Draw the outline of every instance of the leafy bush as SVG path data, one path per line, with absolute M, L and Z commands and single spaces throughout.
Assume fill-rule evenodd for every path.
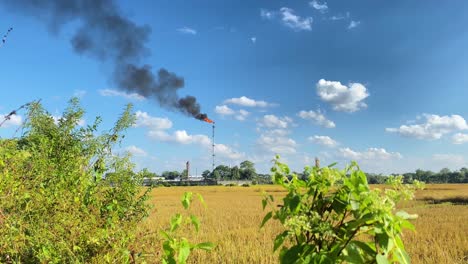
M 383 190 L 377 189 L 370 189 L 365 175 L 354 162 L 343 171 L 329 167 L 319 168 L 306 168 L 307 180 L 301 180 L 293 173 L 289 180 L 290 172 L 289 167 L 285 164 L 281 163 L 278 156 L 272 170 L 274 182 L 284 187 L 288 192 L 279 206 L 275 203 L 273 196 L 269 195 L 262 201 L 264 210 L 269 203 L 271 210 L 264 218 L 262 226 L 272 218 L 278 220 L 286 230 L 275 237 L 274 251 L 280 248 L 280 263 L 386 263 L 390 262 L 406 263 L 410 262 L 401 239 L 402 228 L 415 229 L 408 220 L 417 217 L 401 211 L 394 214 L 395 206 L 400 200 L 412 198 L 414 187 L 403 185 L 403 177 L 390 177 L 389 182 L 392 188 Z
M 121 157 L 113 154 L 112 147 L 121 141 L 123 132 L 134 123 L 134 116 L 131 112 L 131 105 L 128 105 L 112 129 L 100 135 L 95 135 L 101 119 L 97 117 L 93 125 L 81 128 L 77 125 L 84 113 L 77 99 L 72 99 L 62 117 L 57 121 L 37 103 L 29 105 L 26 121 L 24 127 L 26 132 L 18 139 L 0 140 L 0 231 L 0 262 L 43 263 L 93 263 L 114 262 L 123 263 L 131 261 L 132 251 L 130 247 L 135 238 L 134 233 L 137 223 L 147 216 L 147 192 L 142 193 L 140 186 L 143 175 L 133 173 L 133 165 L 127 156 Z
M 240 186 L 244 187 L 250 187 L 250 184 L 246 183 L 245 183 Z

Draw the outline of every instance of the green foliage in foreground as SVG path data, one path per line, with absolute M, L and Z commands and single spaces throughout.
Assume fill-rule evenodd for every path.
M 402 211 L 394 213 L 396 204 L 403 199 L 412 199 L 414 186 L 403 185 L 403 177 L 390 177 L 388 184 L 393 188 L 383 190 L 377 189 L 370 189 L 365 175 L 354 162 L 343 171 L 329 167 L 319 168 L 306 168 L 308 179 L 302 180 L 294 174 L 290 177 L 290 168 L 285 164 L 281 163 L 278 156 L 272 170 L 274 182 L 284 187 L 288 192 L 278 207 L 271 195 L 267 195 L 263 201 L 263 209 L 269 204 L 271 209 L 264 218 L 262 226 L 272 218 L 277 220 L 284 226 L 285 231 L 278 235 L 274 242 L 274 250 L 280 249 L 280 263 L 387 263 L 391 262 L 404 263 L 410 263 L 410 259 L 405 250 L 401 237 L 402 228 L 414 230 L 413 225 L 407 220 L 417 217 Z
M 192 214 L 188 215 L 183 215 L 178 213 L 172 217 L 170 223 L 170 228 L 160 233 L 163 237 L 163 256 L 162 263 L 167 264 L 183 264 L 187 263 L 188 258 L 191 252 L 196 249 L 206 250 L 208 251 L 214 249 L 214 244 L 210 242 L 204 242 L 196 244 L 190 243 L 187 238 L 180 236 L 177 232 L 181 226 L 185 224 L 192 225 L 198 233 L 199 230 L 200 222 L 196 216 Z M 193 192 L 185 192 L 181 200 L 181 203 L 188 214 L 189 209 L 193 199 Z M 199 194 L 197 194 L 200 202 L 206 207 L 203 197 Z
M 133 166 L 127 157 L 120 157 L 112 154 L 112 147 L 123 138 L 122 133 L 135 122 L 130 105 L 126 108 L 113 129 L 100 135 L 96 135 L 99 117 L 92 126 L 82 127 L 77 125 L 84 112 L 79 106 L 77 99 L 72 99 L 68 107 L 58 122 L 37 103 L 29 105 L 25 125 L 26 132 L 18 139 L 0 140 L 0 263 L 101 263 L 105 262 L 122 263 L 130 262 L 132 254 L 130 247 L 135 238 L 134 233 L 137 223 L 147 215 L 146 194 L 140 193 L 141 175 L 133 174 Z

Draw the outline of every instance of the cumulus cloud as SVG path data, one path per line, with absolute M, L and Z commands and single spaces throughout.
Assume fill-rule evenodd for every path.
M 291 118 L 287 117 L 278 117 L 274 115 L 264 115 L 259 121 L 258 125 L 262 127 L 271 128 L 279 128 L 283 129 L 288 128 L 289 125 L 292 124 L 293 120 Z
M 220 105 L 222 106 L 217 106 L 215 107 L 215 111 L 217 114 L 224 115 L 231 115 L 235 114 L 235 111 L 227 106 L 228 105 Z
M 464 130 L 468 130 L 468 125 L 463 117 L 456 115 L 446 116 L 442 116 L 431 114 L 424 114 L 423 117 L 425 120 L 425 122 L 418 124 L 406 125 L 402 125 L 398 128 L 386 128 L 386 132 L 397 133 L 406 137 L 411 137 L 419 139 L 431 140 L 440 139 L 443 135 L 457 131 Z M 454 137 L 458 139 L 463 137 L 458 136 Z M 454 143 L 456 142 L 455 138 Z
M 134 145 L 132 145 L 127 147 L 126 146 L 125 150 L 135 156 L 145 157 L 147 156 L 147 152 L 144 150 Z
M 224 104 L 231 104 L 238 105 L 246 107 L 265 107 L 272 106 L 275 104 L 271 104 L 261 100 L 258 101 L 247 97 L 246 96 L 242 96 L 238 98 L 231 98 L 224 101 Z
M 321 78 L 316 85 L 317 93 L 321 100 L 328 103 L 332 105 L 333 109 L 337 111 L 350 112 L 355 112 L 363 108 L 368 107 L 364 101 L 369 95 L 365 86 L 359 83 L 350 83 L 349 87 L 344 85 L 337 81 L 328 81 Z
M 328 7 L 326 2 L 323 2 L 321 5 L 318 1 L 314 0 L 310 2 L 309 1 L 309 5 L 315 9 L 321 12 L 322 13 L 326 13 L 328 11 Z
M 468 134 L 458 133 L 454 135 L 453 135 L 452 139 L 452 143 L 455 144 L 461 144 L 468 143 Z
M 186 34 L 196 35 L 197 33 L 198 32 L 194 29 L 189 27 L 183 27 L 176 30 L 181 33 Z
M 295 11 L 292 9 L 287 7 L 283 7 L 278 11 L 270 11 L 265 9 L 261 9 L 260 16 L 265 19 L 272 20 L 277 17 L 279 18 L 281 23 L 286 26 L 296 31 L 310 31 L 312 28 L 313 17 L 301 17 L 295 14 Z
M 288 27 L 292 28 L 293 30 L 298 31 L 304 30 L 309 31 L 312 29 L 312 25 L 313 19 L 312 17 L 307 17 L 303 18 L 299 16 L 294 14 L 294 10 L 286 7 L 280 8 L 281 22 Z
M 339 151 L 340 155 L 344 158 L 352 160 L 361 161 L 378 160 L 382 160 L 401 159 L 402 155 L 398 152 L 387 152 L 385 149 L 381 148 L 369 148 L 365 151 L 361 152 L 355 151 L 349 148 L 340 148 Z
M 215 112 L 220 115 L 223 116 L 234 116 L 234 118 L 240 121 L 244 121 L 250 114 L 251 113 L 247 111 L 242 109 L 236 111 L 230 108 L 226 105 L 222 105 L 220 106 L 216 106 L 215 108 Z
M 330 120 L 329 120 L 319 111 L 315 111 L 309 110 L 311 111 L 305 111 L 303 110 L 298 113 L 299 118 L 300 117 L 306 120 L 312 120 L 315 124 L 328 128 L 335 128 L 336 126 L 334 122 Z
M 162 118 L 150 116 L 147 112 L 137 111 L 136 114 L 136 120 L 135 127 L 146 127 L 150 129 L 150 131 L 157 130 L 164 130 L 168 129 L 172 127 L 172 121 L 167 118 Z
M 193 135 L 188 134 L 186 130 L 177 130 L 171 134 L 164 131 L 151 131 L 147 134 L 152 138 L 164 142 L 177 144 L 188 145 L 194 144 L 202 147 L 207 150 L 211 150 L 212 144 L 212 140 L 208 136 L 199 134 Z M 224 144 L 215 144 L 215 152 L 216 156 L 233 160 L 239 160 L 244 158 L 245 154 L 241 152 L 236 151 L 229 146 Z
M 257 39 L 256 37 L 251 37 L 250 39 L 254 45 L 256 43 Z
M 211 145 L 211 140 L 208 136 L 204 135 L 189 135 L 186 130 L 179 130 L 175 131 L 171 134 L 170 134 L 165 131 L 160 130 L 156 130 L 154 131 L 149 131 L 148 134 L 151 138 L 164 142 L 174 143 L 187 145 L 188 144 L 196 144 L 205 145 L 203 146 Z
M 359 21 L 357 21 L 351 20 L 349 26 L 348 24 L 348 29 L 352 29 L 357 27 L 359 26 L 361 22 Z
M 7 114 L 0 114 L 0 122 L 4 122 L 2 121 L 6 120 L 0 128 L 6 128 L 14 126 L 18 126 L 22 124 L 22 117 L 18 115 L 11 115 L 7 120 L 6 118 Z
M 328 147 L 336 147 L 338 144 L 339 143 L 328 136 L 321 136 L 315 135 L 310 137 L 309 136 L 308 140 L 316 144 Z
M 274 136 L 266 134 L 261 134 L 257 141 L 257 144 L 260 149 L 265 152 L 276 154 L 291 154 L 296 153 L 296 149 L 297 143 L 292 139 L 287 137 L 281 136 Z
M 132 100 L 140 101 L 145 100 L 145 97 L 142 96 L 136 93 L 128 93 L 116 90 L 110 89 L 101 89 L 103 90 L 99 90 L 99 92 L 101 96 L 111 97 L 118 96 L 116 97 L 121 97 Z

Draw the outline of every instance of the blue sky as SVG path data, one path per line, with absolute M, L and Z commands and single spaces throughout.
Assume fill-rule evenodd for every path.
M 342 165 L 356 159 L 366 171 L 382 173 L 411 171 L 418 168 L 436 170 L 443 168 L 457 169 L 468 165 L 468 109 L 465 102 L 468 97 L 468 28 L 468 3 L 464 1 L 384 1 L 174 1 L 116 1 L 122 14 L 137 24 L 151 26 L 151 33 L 146 46 L 149 52 L 143 60 L 156 70 L 163 67 L 185 79 L 185 87 L 178 91 L 180 96 L 194 95 L 210 118 L 216 121 L 216 164 L 235 165 L 246 159 L 254 161 L 259 171 L 267 173 L 275 153 L 279 153 L 295 170 L 300 170 L 317 156 L 326 164 L 337 161 Z M 87 112 L 83 124 L 91 124 L 95 116 L 104 117 L 103 129 L 110 128 L 127 102 L 133 103 L 138 119 L 136 126 L 130 130 L 120 149 L 131 151 L 138 168 L 148 167 L 152 171 L 182 170 L 187 159 L 198 172 L 211 168 L 211 125 L 164 108 L 154 100 L 119 90 L 110 78 L 111 65 L 74 52 L 69 41 L 82 21 L 76 20 L 63 26 L 59 32 L 53 33 L 34 16 L 27 16 L 0 6 L 0 31 L 6 31 L 11 25 L 14 29 L 0 49 L 1 89 L 0 114 L 6 114 L 20 105 L 39 98 L 53 115 L 60 115 L 70 97 L 79 96 Z M 0 137 L 12 137 L 24 119 L 24 112 L 0 128 Z

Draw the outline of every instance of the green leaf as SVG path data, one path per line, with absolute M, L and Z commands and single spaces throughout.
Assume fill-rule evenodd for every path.
M 195 249 L 200 249 L 208 251 L 212 250 L 215 246 L 216 245 L 210 242 L 202 242 L 204 243 L 200 243 L 194 246 Z
M 365 252 L 367 255 L 371 256 L 375 256 L 376 252 L 376 251 L 373 244 L 371 243 L 367 243 L 360 241 L 353 241 L 349 243 L 351 243 L 355 245 Z
M 186 264 L 186 262 L 190 254 L 190 246 L 189 242 L 185 239 L 182 239 L 179 250 L 178 259 L 178 263 L 181 264 Z
M 388 260 L 385 255 L 379 254 L 377 254 L 376 258 L 377 264 L 387 264 L 389 263 Z
M 299 210 L 300 206 L 300 202 L 301 200 L 299 196 L 297 195 L 295 195 L 289 202 L 289 207 L 291 211 L 296 212 Z
M 263 220 L 260 227 L 261 229 L 265 224 L 272 216 L 272 212 L 268 212 L 270 213 L 267 213 L 263 219 Z
M 402 227 L 410 230 L 415 231 L 415 229 L 414 225 L 410 222 L 406 220 L 403 220 L 401 223 L 401 225 Z
M 189 208 L 192 198 L 192 192 L 185 192 L 183 196 L 181 201 L 184 208 L 187 209 Z
M 173 232 L 178 229 L 179 225 L 180 226 L 182 222 L 182 215 L 178 213 L 174 216 L 172 218 L 170 223 L 171 225 L 170 231 Z
M 262 200 L 262 206 L 263 210 L 266 208 L 267 202 L 266 198 Z
M 288 235 L 288 231 L 284 231 L 284 232 L 276 236 L 275 240 L 274 241 L 274 252 L 281 246 Z
M 197 196 L 200 202 L 204 207 L 206 210 L 207 206 L 203 197 L 201 194 L 197 193 Z
M 194 226 L 197 232 L 199 231 L 200 222 L 198 218 L 194 215 L 190 215 L 191 222 Z
M 404 211 L 400 211 L 396 213 L 396 215 L 404 219 L 415 219 L 417 218 L 417 214 L 408 214 L 408 213 Z

